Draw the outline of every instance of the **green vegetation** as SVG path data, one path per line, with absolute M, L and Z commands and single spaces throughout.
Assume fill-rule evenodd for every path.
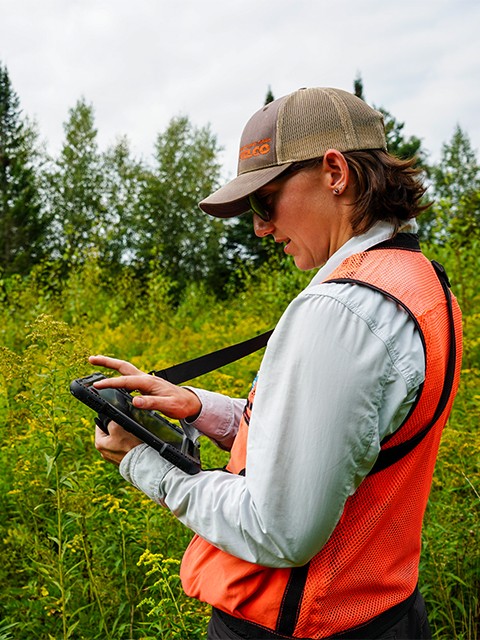
M 208 127 L 197 129 L 185 117 L 174 118 L 156 140 L 153 165 L 133 158 L 125 138 L 104 153 L 97 148 L 93 109 L 82 98 L 70 112 L 60 156 L 50 159 L 41 149 L 35 127 L 23 117 L 6 69 L 0 65 L 0 467 L 0 581 L 0 639 L 204 639 L 208 607 L 186 598 L 179 585 L 178 564 L 191 535 L 173 516 L 124 482 L 115 468 L 102 460 L 93 447 L 93 414 L 69 394 L 70 380 L 91 372 L 86 356 L 98 352 L 128 359 L 144 370 L 160 368 L 255 335 L 273 326 L 292 297 L 312 278 L 300 272 L 267 244 L 250 241 L 247 219 L 223 223 L 198 214 L 196 203 L 219 183 L 218 143 Z M 480 169 L 466 133 L 457 127 L 437 166 L 428 167 L 431 197 L 436 201 L 421 228 L 428 256 L 444 263 L 464 313 L 465 349 L 460 390 L 442 443 L 425 522 L 420 588 L 426 596 L 435 639 L 477 640 L 479 636 L 480 548 L 480 473 L 478 468 L 480 401 L 480 287 L 477 276 L 480 229 Z M 200 385 L 235 396 L 245 396 L 262 356 L 258 353 L 195 381 Z M 403 139 L 402 128 L 387 111 L 391 145 L 401 153 L 414 149 L 425 166 L 426 157 L 418 138 Z M 206 468 L 224 465 L 226 455 L 206 441 L 202 446 L 202 460 Z
M 270 309 L 256 313 L 249 312 L 250 296 L 240 295 L 233 303 L 217 302 L 200 287 L 192 286 L 182 303 L 173 309 L 163 295 L 169 283 L 154 275 L 140 287 L 126 272 L 108 280 L 97 265 L 90 263 L 73 272 L 63 288 L 52 292 L 52 279 L 39 269 L 24 279 L 11 276 L 1 282 L 2 369 L 0 376 L 1 473 L 0 574 L 3 586 L 0 602 L 0 619 L 16 624 L 5 638 L 201 638 L 204 627 L 205 608 L 182 595 L 176 576 L 177 564 L 191 534 L 176 522 L 175 518 L 124 482 L 114 467 L 103 462 L 93 447 L 93 414 L 69 394 L 69 381 L 92 370 L 85 360 L 88 353 L 99 352 L 124 356 L 145 369 L 162 366 L 251 335 L 274 324 L 280 312 L 277 296 L 285 300 L 293 275 L 276 283 L 272 276 L 265 278 L 264 297 L 271 303 Z M 206 377 L 200 383 L 237 395 L 244 395 L 257 368 L 259 354 Z M 203 457 L 206 467 L 223 465 L 225 454 L 205 443 Z
M 92 412 L 72 398 L 68 389 L 71 379 L 90 372 L 86 354 L 100 352 L 124 357 L 144 369 L 159 368 L 266 330 L 275 323 L 288 300 L 310 277 L 285 265 L 278 270 L 263 268 L 255 280 L 247 277 L 247 293 L 239 293 L 227 301 L 217 300 L 194 284 L 173 307 L 167 299 L 168 284 L 157 274 L 142 283 L 132 280 L 127 269 L 113 280 L 93 262 L 73 270 L 63 287 L 54 290 L 55 283 L 38 267 L 27 279 L 12 276 L 1 281 L 2 369 L 0 375 L 1 482 L 0 499 L 0 575 L 3 587 L 0 597 L 1 638 L 203 638 L 206 608 L 182 595 L 178 579 L 178 563 L 191 534 L 170 514 L 123 481 L 115 468 L 101 460 L 94 448 Z M 428 601 L 436 638 L 477 639 L 479 579 L 480 477 L 478 468 L 480 400 L 479 390 L 480 314 L 466 316 L 466 349 L 461 387 L 453 414 L 445 431 L 426 520 L 420 585 Z M 256 354 L 204 377 L 197 384 L 237 396 L 245 394 L 258 366 L 260 354 Z M 206 467 L 223 465 L 225 454 L 204 442 L 201 454 Z M 454 256 L 435 254 L 449 267 L 455 290 Z

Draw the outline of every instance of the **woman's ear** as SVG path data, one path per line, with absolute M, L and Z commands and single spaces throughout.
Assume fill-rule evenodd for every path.
M 349 178 L 349 167 L 345 157 L 342 153 L 335 149 L 330 149 L 325 152 L 323 159 L 323 168 L 328 180 L 327 183 L 333 194 L 337 196 L 342 194 L 345 190 L 348 184 Z

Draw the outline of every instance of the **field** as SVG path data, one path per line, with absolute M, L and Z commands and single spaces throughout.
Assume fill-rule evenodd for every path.
M 171 639 L 194 640 L 204 638 L 208 608 L 186 598 L 179 587 L 178 564 L 191 534 L 168 513 L 125 483 L 115 468 L 101 459 L 93 447 L 93 414 L 70 396 L 69 381 L 92 371 L 86 360 L 90 353 L 105 353 L 130 360 L 144 370 L 162 367 L 252 336 L 273 326 L 288 301 L 310 278 L 285 266 L 275 272 L 264 268 L 255 280 L 247 275 L 246 291 L 219 302 L 200 287 L 191 287 L 180 300 L 171 299 L 169 284 L 160 274 L 138 282 L 127 269 L 113 278 L 93 262 L 61 281 L 51 264 L 35 269 L 27 279 L 14 276 L 0 280 L 1 359 L 0 380 L 0 538 L 0 639 Z M 426 598 L 435 639 L 473 640 L 479 638 L 480 530 L 479 418 L 480 414 L 480 316 L 478 302 L 480 287 L 454 253 L 434 256 L 446 265 L 464 311 L 465 351 L 460 391 L 443 439 L 425 523 L 420 589 Z M 245 395 L 262 355 L 256 354 L 196 381 L 200 385 L 237 396 Z M 224 464 L 224 454 L 207 443 L 202 444 L 202 457 L 205 467 Z

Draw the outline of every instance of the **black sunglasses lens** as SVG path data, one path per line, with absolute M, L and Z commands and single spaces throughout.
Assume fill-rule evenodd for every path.
M 250 206 L 252 210 L 261 220 L 266 221 L 270 221 L 270 215 L 263 205 L 259 199 L 255 194 L 251 194 L 249 197 Z

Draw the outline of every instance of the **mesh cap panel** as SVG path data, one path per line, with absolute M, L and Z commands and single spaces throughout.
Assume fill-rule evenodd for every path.
M 279 116 L 277 138 L 277 154 L 280 162 L 287 162 L 310 159 L 323 156 L 329 148 L 334 148 L 342 152 L 353 150 L 385 148 L 385 135 L 382 115 L 351 94 L 340 90 L 326 89 L 320 91 L 316 89 L 304 89 L 293 94 L 286 100 Z

